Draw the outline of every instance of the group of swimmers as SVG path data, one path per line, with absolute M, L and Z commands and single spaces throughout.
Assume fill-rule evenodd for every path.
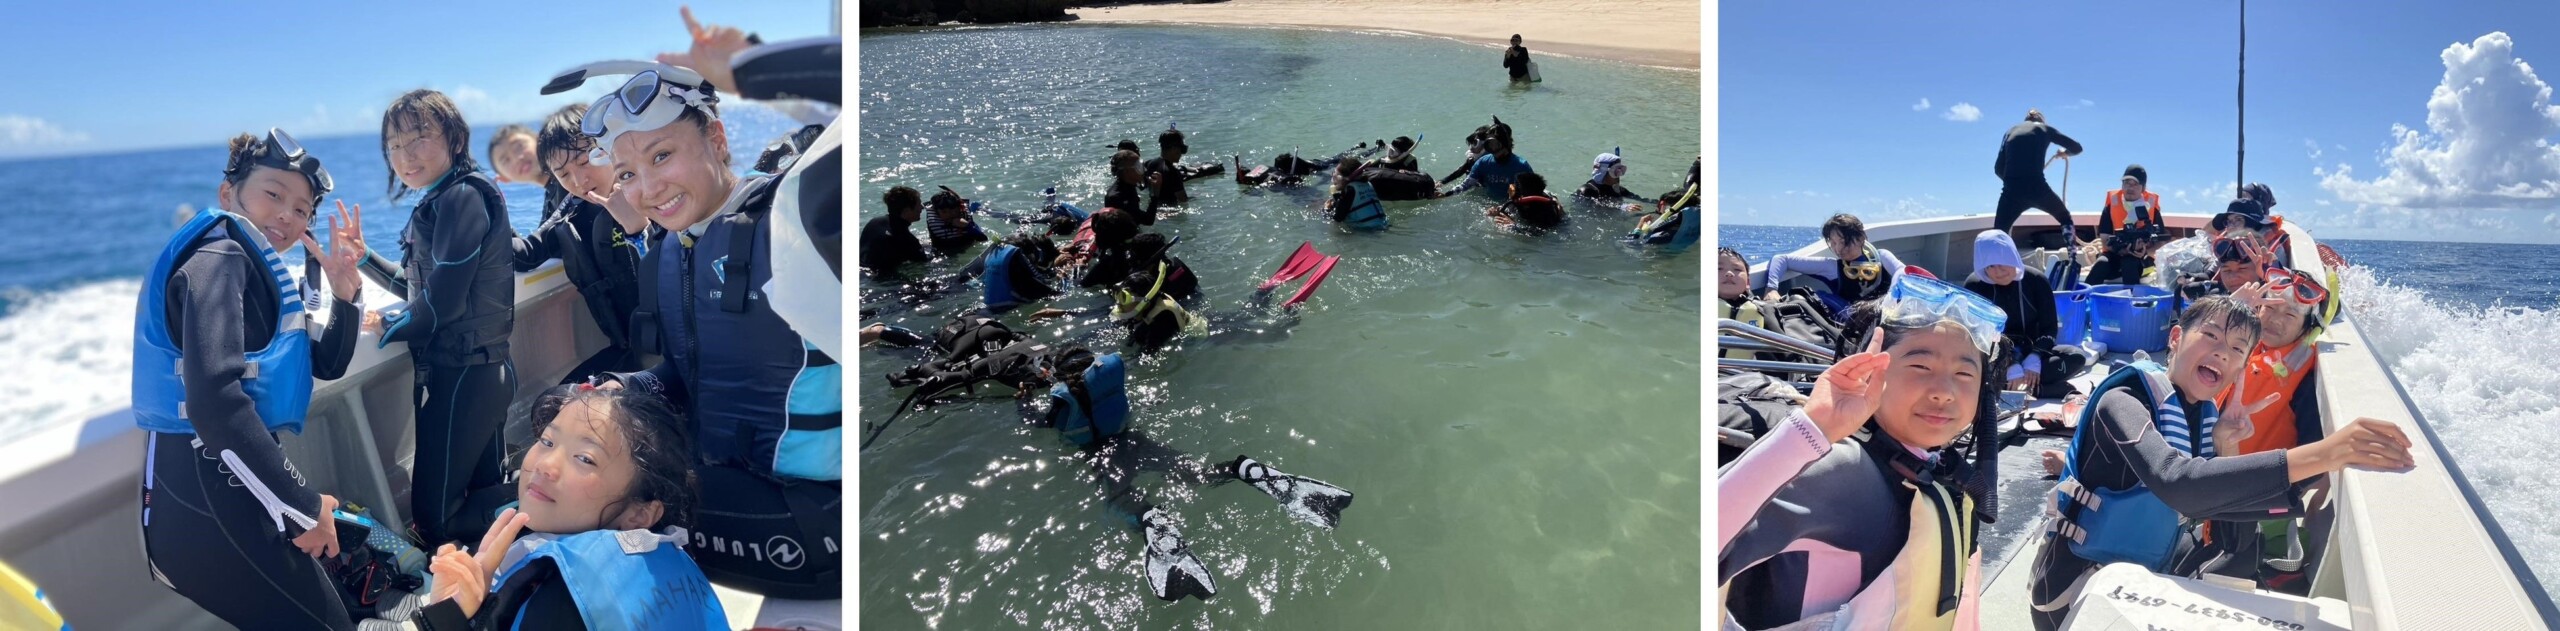
M 1157 136 L 1157 156 L 1143 160 L 1135 141 L 1114 145 L 1104 164 L 1111 178 L 1096 211 L 1061 201 L 1055 187 L 1044 191 L 1036 212 L 995 211 L 946 187 L 928 197 L 914 187 L 894 186 L 880 197 L 888 212 L 862 226 L 861 266 L 878 287 L 872 301 L 921 304 L 975 283 L 982 299 L 931 333 L 872 323 L 861 331 L 862 343 L 921 349 L 917 366 L 888 376 L 891 388 L 912 389 L 892 415 L 867 427 L 866 448 L 905 412 L 986 382 L 1019 391 L 1025 422 L 1059 429 L 1096 471 L 1110 505 L 1143 537 L 1149 589 L 1160 599 L 1209 598 L 1216 590 L 1214 578 L 1182 539 L 1170 510 L 1148 503 L 1132 484 L 1136 474 L 1154 470 L 1195 485 L 1242 479 L 1275 498 L 1303 522 L 1330 529 L 1353 496 L 1341 487 L 1278 471 L 1247 456 L 1213 465 L 1155 442 L 1133 427 L 1123 355 L 1093 349 L 1116 335 L 1126 349 L 1151 353 L 1186 335 L 1208 341 L 1295 324 L 1298 307 L 1311 296 L 1340 259 L 1302 243 L 1256 291 L 1246 305 L 1233 311 L 1202 313 L 1202 281 L 1172 249 L 1182 240 L 1147 230 L 1159 220 L 1198 211 L 1186 183 L 1232 170 L 1235 182 L 1249 190 L 1297 190 L 1330 175 L 1332 191 L 1312 209 L 1329 221 L 1359 232 L 1389 228 L 1384 202 L 1441 199 L 1480 190 L 1497 194 L 1485 213 L 1499 225 L 1530 233 L 1562 226 L 1566 209 L 1526 160 L 1513 153 L 1513 128 L 1497 118 L 1466 136 L 1469 154 L 1460 169 L 1438 179 L 1422 171 L 1411 136 L 1365 142 L 1330 157 L 1314 158 L 1285 153 L 1249 170 L 1239 155 L 1226 164 L 1182 162 L 1190 153 L 1185 132 L 1170 127 Z M 1697 164 L 1683 189 L 1663 196 L 1634 241 L 1658 244 L 1696 236 Z M 1597 158 L 1578 196 L 1615 214 L 1633 193 L 1623 186 L 1626 164 L 1614 151 Z M 1025 322 L 1103 314 L 1110 324 L 1053 344 L 1018 332 L 997 317 L 1022 309 Z M 1109 304 L 1083 308 L 1030 307 L 1083 288 L 1108 293 Z M 918 270 L 938 260 L 967 262 L 940 274 Z M 1022 226 L 1009 236 L 990 224 L 1001 221 Z M 1296 292 L 1275 301 L 1274 292 L 1299 282 Z M 924 222 L 924 240 L 912 231 Z
M 366 253 L 362 209 L 339 201 L 326 217 L 324 248 L 317 224 L 334 182 L 318 158 L 282 129 L 232 138 L 214 206 L 192 216 L 167 245 L 147 278 L 136 320 L 133 411 L 149 438 L 142 497 L 143 543 L 154 578 L 228 623 L 244 628 L 354 629 L 367 613 L 430 629 L 728 627 L 712 583 L 778 599 L 831 600 L 841 598 L 840 368 L 775 312 L 765 295 L 776 247 L 758 224 L 774 214 L 778 167 L 741 176 L 716 104 L 740 87 L 731 65 L 815 40 L 771 46 L 736 28 L 700 25 L 685 11 L 691 49 L 652 61 L 598 62 L 569 71 L 543 92 L 568 90 L 590 78 L 630 75 L 595 103 L 560 108 L 536 130 L 509 126 L 487 144 L 499 180 L 543 185 L 545 219 L 525 236 L 511 228 L 503 193 L 472 157 L 470 129 L 453 99 L 430 89 L 405 93 L 386 106 L 379 141 L 392 199 L 416 194 L 396 267 Z M 405 345 L 416 367 L 416 456 L 405 529 L 365 518 L 295 470 L 277 436 L 303 430 L 315 380 L 343 377 L 360 332 Z M 502 432 L 519 378 L 510 359 L 517 274 L 557 257 L 610 343 L 535 400 L 530 444 L 508 445 Z M 422 569 L 435 579 L 422 609 L 372 611 L 342 597 L 342 570 L 375 544 L 434 551 Z M 367 274 L 405 301 L 405 309 L 367 310 L 363 291 Z M 299 275 L 279 255 L 300 245 L 308 261 Z
M 2209 573 L 2251 581 L 2265 589 L 2303 594 L 2326 533 L 2301 521 L 2328 498 L 2326 475 L 2350 467 L 2401 472 L 2413 466 L 2408 437 L 2395 424 L 2362 417 L 2328 432 L 2318 402 L 2318 334 L 2336 314 L 2338 300 L 2315 275 L 2293 268 L 2281 217 L 2269 216 L 2275 197 L 2264 184 L 2248 184 L 2199 238 L 2215 253 L 2211 271 L 2189 274 L 2149 261 L 2167 234 L 2145 169 L 2135 164 L 2107 196 L 2098 239 L 2067 251 L 2054 276 L 2024 264 L 2008 228 L 2012 203 L 2058 210 L 2058 198 L 2019 178 L 2004 192 L 1999 227 L 1975 236 L 1974 272 L 1960 285 L 1939 280 L 1868 242 L 1855 216 L 1837 215 L 1822 226 L 1828 256 L 1779 256 L 1770 261 L 1756 297 L 1747 259 L 1730 248 L 1718 253 L 1719 317 L 1772 327 L 1780 282 L 1800 275 L 1815 280 L 1813 312 L 1846 333 L 1839 355 L 1785 419 L 1719 469 L 1718 577 L 1728 628 L 1975 628 L 1980 602 L 1978 527 L 1998 515 L 1995 424 L 2002 391 L 2073 400 L 2077 419 L 2051 419 L 2047 431 L 2069 432 L 2069 448 L 2040 454 L 2057 480 L 2029 587 L 2037 629 L 2059 628 L 2092 572 L 2109 563 L 2132 563 L 2157 573 L 2191 577 Z M 2084 396 L 2069 380 L 2085 371 L 2094 354 L 2056 343 L 2055 285 L 2146 281 L 2183 294 L 2164 360 L 2123 362 Z M 2078 145 L 2051 132 L 2034 113 L 2009 136 Z M 1971 457 L 1955 449 L 1970 432 Z M 2004 175 L 2015 160 L 2003 149 Z

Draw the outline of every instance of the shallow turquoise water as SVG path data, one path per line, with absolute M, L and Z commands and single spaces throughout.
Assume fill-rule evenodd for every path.
M 1615 244 L 1629 223 L 1595 208 L 1574 209 L 1570 228 L 1534 238 L 1494 230 L 1476 198 L 1390 205 L 1395 227 L 1382 235 L 1341 232 L 1313 214 L 1323 191 L 1246 191 L 1217 176 L 1192 182 L 1192 211 L 1161 221 L 1219 309 L 1234 305 L 1301 240 L 1344 259 L 1293 330 L 1244 343 L 1189 342 L 1131 365 L 1137 427 L 1167 444 L 1216 461 L 1248 453 L 1287 471 L 1333 482 L 1359 493 L 1339 530 L 1319 531 L 1286 519 L 1270 499 L 1242 484 L 1193 490 L 1147 477 L 1149 495 L 1179 513 L 1192 547 L 1218 574 L 1222 594 L 1210 602 L 1159 603 L 1140 577 L 1140 539 L 1104 506 L 1091 474 L 1052 431 L 1019 425 L 1009 392 L 907 414 L 860 462 L 861 623 L 888 628 L 1618 629 L 1695 628 L 1700 624 L 1699 251 L 1667 257 Z M 1289 30 L 1063 25 L 865 33 L 861 39 L 861 219 L 884 213 L 878 195 L 890 185 L 949 186 L 1001 210 L 1033 210 L 1040 187 L 1058 185 L 1067 200 L 1098 208 L 1109 144 L 1126 137 L 1147 146 L 1170 121 L 1188 133 L 1194 162 L 1243 154 L 1249 166 L 1291 149 L 1326 155 L 1363 140 L 1425 134 L 1419 160 L 1437 176 L 1457 167 L 1466 133 L 1495 114 L 1514 126 L 1521 154 L 1566 192 L 1585 178 L 1592 155 L 1622 146 L 1631 166 L 1628 187 L 1651 196 L 1677 185 L 1699 149 L 1698 73 L 1541 56 L 1544 83 L 1523 91 L 1502 79 L 1498 50 L 1427 38 Z M 912 356 L 867 349 L 859 359 L 862 417 L 880 419 L 905 395 L 877 385 Z M 975 304 L 974 293 L 874 319 L 926 329 Z M 1086 293 L 1054 301 L 1073 308 L 1102 302 Z M 1083 324 L 1035 329 L 1052 340 Z

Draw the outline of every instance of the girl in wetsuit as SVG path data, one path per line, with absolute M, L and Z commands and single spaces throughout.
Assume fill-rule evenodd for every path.
M 548 260 L 560 259 L 566 275 L 584 300 L 591 317 L 608 341 L 606 346 L 570 370 L 561 383 L 579 383 L 600 372 L 637 370 L 643 354 L 651 354 L 654 339 L 642 339 L 631 330 L 631 316 L 638 304 L 638 268 L 649 225 L 637 209 L 610 202 L 615 188 L 608 168 L 587 159 L 594 143 L 578 130 L 587 105 L 574 103 L 556 111 L 544 120 L 536 145 L 535 164 L 551 180 L 546 186 L 547 219 L 531 233 L 514 240 L 512 267 L 519 273 L 531 271 Z
M 1843 358 L 1821 376 L 1806 405 L 1718 473 L 1720 558 L 1717 579 L 1725 591 L 1726 624 L 1756 629 L 1795 625 L 1824 629 L 1973 629 L 1980 584 L 1974 525 L 1978 515 L 1994 514 L 1988 436 L 1995 414 L 2003 315 L 1994 305 L 1959 288 L 1926 278 L 1904 277 L 1882 302 L 1881 334 L 1869 337 L 1867 352 Z M 1970 429 L 1976 435 L 1972 463 L 1948 445 Z M 1864 428 L 1866 437 L 1845 441 Z
M 348 629 L 354 626 L 333 582 L 313 558 L 340 552 L 332 511 L 339 501 L 310 487 L 284 455 L 276 431 L 301 432 L 315 379 L 337 379 L 347 367 L 362 320 L 357 263 L 365 257 L 360 208 L 340 207 L 329 223 L 330 243 L 325 254 L 308 233 L 318 202 L 333 185 L 326 171 L 281 129 L 262 138 L 244 134 L 232 139 L 216 207 L 198 213 L 169 243 L 148 277 L 137 313 L 132 403 L 138 426 L 147 431 L 141 515 L 144 552 L 154 577 L 231 625 L 247 628 Z M 304 321 L 323 299 L 311 273 L 295 280 L 277 253 L 297 243 L 307 244 L 307 260 L 321 267 L 330 299 L 328 326 L 315 340 Z
M 536 401 L 532 414 L 534 440 L 524 451 L 517 478 L 520 507 L 504 511 L 476 549 L 465 550 L 449 543 L 440 547 L 431 563 L 435 586 L 427 604 L 410 621 L 430 631 L 471 629 L 728 628 L 725 615 L 701 569 L 682 551 L 698 491 L 682 417 L 660 398 L 635 391 L 580 385 L 557 386 Z
M 512 332 L 515 279 L 510 257 L 515 237 L 501 193 L 469 157 L 469 129 L 452 99 L 429 89 L 404 93 L 385 110 L 381 145 L 390 171 L 390 198 L 423 190 L 401 239 L 407 308 L 386 315 L 381 343 L 406 342 L 416 366 L 417 434 L 412 512 L 418 534 L 428 544 L 454 541 L 485 530 L 492 506 L 465 508 L 462 500 L 472 490 L 499 486 L 503 481 L 501 432 L 516 383 L 507 345 Z

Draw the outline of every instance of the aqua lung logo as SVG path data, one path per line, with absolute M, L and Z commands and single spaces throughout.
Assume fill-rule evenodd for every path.
M 716 283 L 708 292 L 708 297 L 712 300 L 720 300 L 725 296 L 721 288 L 727 285 L 725 274 L 725 263 L 729 257 L 723 255 L 712 262 L 711 270 L 714 274 Z M 750 288 L 747 298 L 751 301 L 758 301 L 764 298 L 762 294 Z
M 766 543 L 766 560 L 779 569 L 789 571 L 798 569 L 806 561 L 806 551 L 793 539 L 783 536 L 775 536 Z

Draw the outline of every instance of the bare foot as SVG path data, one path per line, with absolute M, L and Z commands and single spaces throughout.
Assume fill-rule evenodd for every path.
M 2067 460 L 2065 455 L 2062 451 L 2049 449 L 2041 451 L 2041 462 L 2047 473 L 2053 475 L 2060 475 L 2067 466 Z

